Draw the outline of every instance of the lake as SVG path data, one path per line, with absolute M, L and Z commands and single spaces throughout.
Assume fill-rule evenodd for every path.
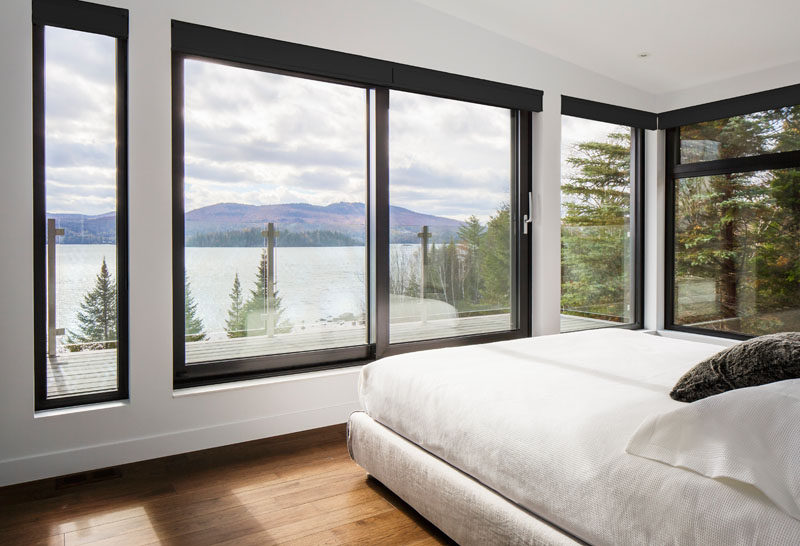
M 285 309 L 283 317 L 296 326 L 309 325 L 335 318 L 347 312 L 359 317 L 365 312 L 366 292 L 365 264 L 366 255 L 364 246 L 350 247 L 276 247 L 276 287 Z M 197 304 L 197 311 L 211 339 L 225 338 L 224 328 L 235 274 L 239 273 L 244 299 L 254 286 L 262 248 L 191 247 L 186 249 L 186 267 L 193 296 Z M 77 314 L 86 293 L 93 288 L 104 256 L 111 274 L 115 275 L 115 245 L 69 245 L 61 244 L 56 247 L 57 269 L 57 327 L 75 330 L 77 326 Z M 393 249 L 411 257 L 419 246 L 411 244 L 392 245 Z

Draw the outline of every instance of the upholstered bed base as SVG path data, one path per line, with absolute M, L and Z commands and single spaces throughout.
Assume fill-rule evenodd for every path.
M 515 545 L 572 545 L 584 543 L 513 503 L 472 478 L 375 421 L 364 412 L 354 412 L 348 422 L 347 442 L 351 457 L 370 474 L 396 494 L 455 541 L 463 545 L 488 545 L 492 544 Z

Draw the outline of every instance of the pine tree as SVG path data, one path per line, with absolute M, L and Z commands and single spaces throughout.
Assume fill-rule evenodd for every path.
M 267 301 L 268 257 L 266 250 L 262 250 L 254 286 L 250 291 L 250 296 L 244 306 L 245 315 L 248 324 L 247 335 L 265 335 L 267 331 L 266 317 L 268 309 L 274 313 L 275 333 L 286 333 L 291 331 L 291 325 L 287 320 L 281 321 L 284 311 L 282 300 L 276 289 L 272 301 Z M 258 328 L 250 328 L 250 324 L 258 325 Z
M 481 246 L 485 236 L 485 229 L 481 224 L 478 218 L 474 215 L 469 217 L 465 223 L 458 229 L 458 237 L 460 242 L 465 248 L 463 283 L 465 296 L 471 303 L 478 303 L 480 300 L 482 287 L 481 268 Z
M 484 251 L 484 258 L 482 262 L 482 275 L 485 288 L 484 296 L 485 301 L 506 306 L 510 304 L 510 257 L 510 208 L 508 204 L 504 204 L 488 222 L 485 236 Z
M 749 276 L 745 271 L 758 248 L 757 242 L 771 213 L 768 199 L 770 188 L 768 181 L 748 173 L 730 173 L 719 175 L 680 180 L 676 182 L 676 276 L 715 279 L 715 298 L 720 308 L 709 315 L 701 310 L 699 315 L 689 309 L 687 315 L 678 316 L 678 320 L 693 321 L 716 319 L 733 319 L 746 313 L 741 295 L 756 288 L 745 280 Z M 723 159 L 761 154 L 768 151 L 768 141 L 772 128 L 768 114 L 757 113 L 690 125 L 681 129 L 681 140 L 688 142 L 710 142 L 716 145 L 714 158 Z M 747 233 L 751 244 L 741 244 L 741 238 Z
M 77 351 L 91 349 L 108 349 L 116 347 L 117 329 L 117 287 L 108 270 L 105 258 L 103 258 L 101 268 L 96 278 L 95 287 L 84 296 L 84 300 L 77 315 L 79 332 L 69 331 L 66 340 L 66 345 L 70 351 Z
M 630 210 L 630 133 L 612 132 L 602 141 L 583 142 L 577 145 L 566 161 L 575 171 L 562 186 L 562 207 L 565 213 L 562 220 L 561 261 L 562 276 L 561 291 L 561 307 L 571 311 L 577 310 L 604 315 L 624 317 L 626 312 L 625 304 L 627 286 L 626 263 L 630 256 L 627 236 Z
M 246 328 L 246 315 L 241 286 L 238 274 L 238 271 L 235 275 L 232 289 L 230 295 L 231 305 L 228 311 L 228 318 L 226 322 L 225 330 L 229 338 L 243 337 L 247 335 Z
M 185 334 L 185 342 L 194 342 L 206 339 L 206 335 L 204 332 L 204 326 L 201 318 L 197 316 L 197 304 L 192 295 L 188 275 L 185 271 L 184 276 L 184 285 L 185 289 L 184 296 L 184 306 L 185 314 L 184 318 Z

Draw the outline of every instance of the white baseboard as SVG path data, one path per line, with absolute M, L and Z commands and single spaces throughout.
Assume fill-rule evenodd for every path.
M 93 445 L 80 448 L 0 461 L 0 486 L 9 485 L 135 462 L 270 437 L 347 422 L 349 414 L 361 408 L 357 401 L 345 404 L 259 418 L 126 440 L 121 442 Z

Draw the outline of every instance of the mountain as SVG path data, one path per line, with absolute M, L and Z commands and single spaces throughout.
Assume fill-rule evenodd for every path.
M 201 231 L 239 229 L 272 222 L 279 226 L 288 227 L 296 231 L 306 231 L 310 229 L 336 229 L 343 231 L 363 230 L 365 221 L 365 207 L 363 203 L 342 202 L 324 206 L 298 203 L 267 205 L 250 205 L 234 203 L 221 203 L 199 208 L 185 214 L 187 234 Z M 461 221 L 416 212 L 402 207 L 390 206 L 390 226 L 395 227 L 409 227 L 418 228 L 423 225 L 457 228 L 461 225 Z
M 57 241 L 64 244 L 107 244 L 114 243 L 116 239 L 116 216 L 114 212 L 97 215 L 92 215 L 47 213 L 47 219 L 56 219 L 56 225 L 65 230 L 65 235 Z
M 365 230 L 365 204 L 356 202 L 340 202 L 325 206 L 297 203 L 266 205 L 250 205 L 238 203 L 220 203 L 191 210 L 185 214 L 185 234 L 187 242 L 202 239 L 208 241 L 221 240 L 225 238 L 206 236 L 216 233 L 234 231 L 244 233 L 264 226 L 269 222 L 274 222 L 279 230 L 291 231 L 296 234 L 314 232 L 303 239 L 314 241 L 332 240 L 322 232 L 341 233 L 340 241 L 353 240 L 363 242 Z M 455 235 L 462 222 L 448 218 L 416 212 L 402 207 L 390 206 L 391 242 L 418 242 L 417 233 L 423 224 L 431 227 L 434 242 L 444 241 Z M 65 237 L 58 242 L 70 244 L 113 243 L 115 239 L 116 216 L 114 212 L 97 215 L 63 214 L 47 214 L 48 218 L 55 218 L 59 227 L 65 228 Z M 319 241 L 318 246 L 328 246 Z M 240 236 L 233 236 L 234 241 Z

